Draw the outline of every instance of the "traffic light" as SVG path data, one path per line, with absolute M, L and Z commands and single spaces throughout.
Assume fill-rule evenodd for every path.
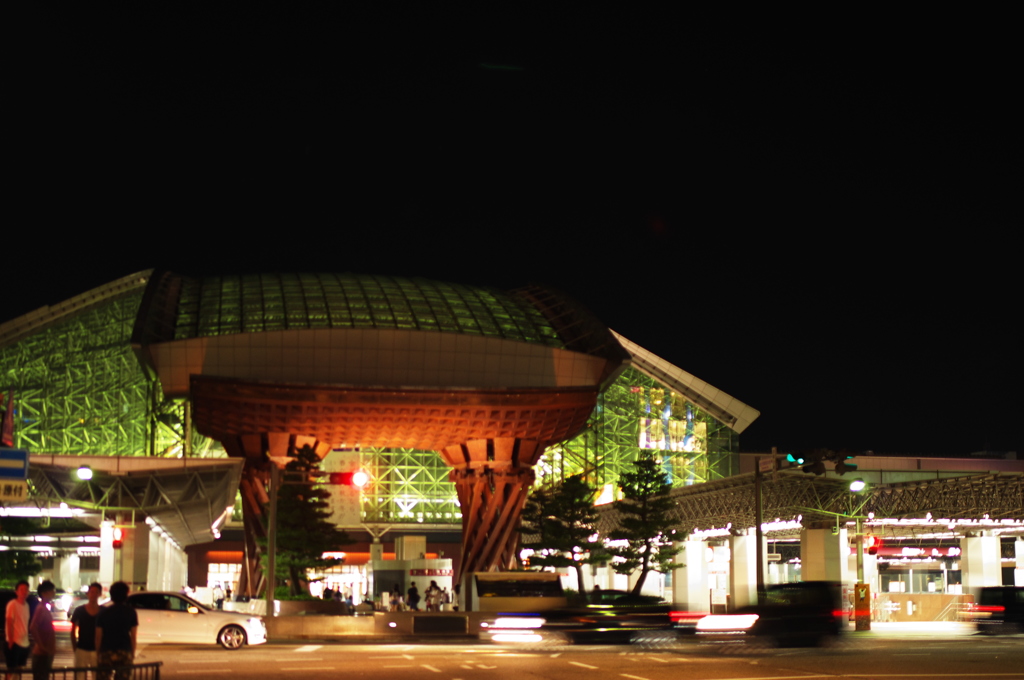
M 880 537 L 873 535 L 868 535 L 864 537 L 864 544 L 867 554 L 872 555 L 876 555 L 882 542 Z
M 824 451 L 816 450 L 804 454 L 800 456 L 802 465 L 803 472 L 818 475 L 823 475 L 826 471 L 824 463 Z
M 857 464 L 846 462 L 854 457 L 853 456 L 840 454 L 839 459 L 835 464 L 835 472 L 841 476 L 847 472 L 855 472 L 858 468 Z
M 113 527 L 113 540 L 112 544 L 114 549 L 119 549 L 123 547 L 123 530 L 118 527 Z
M 362 470 L 357 470 L 350 472 L 338 472 L 330 473 L 328 483 L 335 485 L 343 485 L 361 489 L 369 483 L 370 477 L 368 473 Z

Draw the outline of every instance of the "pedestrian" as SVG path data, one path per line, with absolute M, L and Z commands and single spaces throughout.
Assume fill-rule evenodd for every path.
M 233 594 L 232 589 L 230 585 L 225 586 L 225 598 L 227 602 L 233 602 L 232 598 Z
M 219 582 L 215 586 L 213 592 L 213 596 L 217 610 L 222 610 L 225 596 L 224 590 L 222 588 Z
M 19 674 L 15 672 L 24 667 L 28 659 L 29 650 L 29 607 L 27 602 L 29 586 L 27 581 L 22 580 L 18 582 L 15 588 L 16 597 L 8 602 L 5 614 L 5 643 L 4 650 L 9 680 Z
M 415 582 L 412 582 L 407 592 L 407 604 L 412 611 L 420 611 L 418 606 L 420 599 L 421 599 L 417 588 Z
M 96 621 L 96 642 L 98 667 L 97 680 L 110 680 L 113 670 L 116 669 L 116 680 L 129 680 L 137 644 L 138 617 L 135 610 L 127 603 L 129 588 L 126 583 L 119 581 L 110 586 L 109 593 L 112 605 L 101 610 Z
M 401 596 L 398 584 L 395 585 L 389 596 L 389 612 L 398 612 L 400 607 Z
M 449 606 L 451 602 L 451 597 L 450 593 L 446 587 L 443 587 L 440 596 L 440 611 L 447 611 Z
M 56 638 L 52 615 L 49 606 L 55 595 L 55 586 L 50 580 L 45 580 L 38 587 L 37 592 L 40 602 L 32 616 L 29 628 L 30 634 L 34 642 L 32 649 L 32 666 L 33 680 L 49 680 L 56 651 Z
M 88 602 L 76 608 L 71 617 L 71 644 L 74 654 L 74 666 L 80 668 L 96 667 L 97 661 L 95 640 L 96 628 L 96 619 L 100 611 L 98 601 L 102 591 L 102 587 L 99 583 L 95 582 L 89 585 L 87 593 Z M 85 680 L 86 673 L 76 673 L 76 680 Z

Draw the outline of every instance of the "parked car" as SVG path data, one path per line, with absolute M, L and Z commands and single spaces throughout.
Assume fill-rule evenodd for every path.
M 968 616 L 976 625 L 978 632 L 985 634 L 1007 634 L 1024 633 L 1024 587 L 1016 586 L 999 586 L 997 587 L 985 587 L 980 590 L 977 602 L 968 609 Z
M 138 638 L 139 643 L 151 643 L 220 644 L 224 649 L 237 650 L 247 644 L 254 645 L 266 642 L 266 625 L 261 617 L 234 612 L 214 610 L 186 596 L 172 592 L 143 591 L 130 594 L 127 602 L 136 610 L 139 619 Z
M 696 634 L 699 641 L 722 643 L 751 643 L 778 646 L 813 646 L 840 635 L 843 629 L 840 584 L 827 582 L 807 581 L 768 586 L 764 603 L 739 608 L 734 613 L 708 615 L 696 622 Z

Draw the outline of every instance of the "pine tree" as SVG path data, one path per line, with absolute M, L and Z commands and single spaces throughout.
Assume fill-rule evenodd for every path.
M 530 559 L 530 566 L 564 568 L 573 566 L 577 575 L 579 594 L 585 597 L 586 591 L 583 576 L 583 566 L 606 559 L 599 543 L 589 541 L 596 533 L 597 511 L 593 504 L 596 491 L 580 476 L 573 476 L 557 486 L 537 488 L 531 495 L 522 516 L 523 547 L 534 550 L 534 555 Z
M 324 553 L 338 551 L 352 542 L 345 531 L 339 529 L 331 521 L 329 491 L 322 486 L 309 484 L 282 484 L 278 493 L 276 554 L 277 576 L 287 576 L 289 583 L 289 594 L 293 596 L 304 594 L 303 584 L 306 580 L 306 572 L 310 569 L 326 569 L 340 564 L 343 560 L 322 558 Z M 318 471 L 320 461 L 313 448 L 307 445 L 298 450 L 296 458 L 286 465 L 285 472 L 310 473 Z
M 608 535 L 612 541 L 625 541 L 625 545 L 609 546 L 607 550 L 621 560 L 612 564 L 617 573 L 629 575 L 639 568 L 641 573 L 631 593 L 639 596 L 649 572 L 655 569 L 663 573 L 673 568 L 673 557 L 682 549 L 671 546 L 671 531 L 674 523 L 669 514 L 674 504 L 669 495 L 671 488 L 655 454 L 643 452 L 636 461 L 633 470 L 622 475 L 618 482 L 624 498 L 616 504 L 619 516 L 619 527 Z

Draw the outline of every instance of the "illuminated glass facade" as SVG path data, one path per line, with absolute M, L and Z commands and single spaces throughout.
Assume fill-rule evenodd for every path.
M 334 273 L 328 274 L 279 274 L 193 278 L 182 278 L 173 339 L 281 330 L 327 328 L 360 328 L 401 329 L 460 333 L 497 337 L 563 348 L 564 344 L 555 330 L 536 307 L 516 296 L 492 290 L 424 280 Z
M 156 382 L 147 377 L 134 354 L 129 341 L 143 294 L 142 285 L 98 304 L 62 317 L 39 330 L 0 347 L 0 390 L 14 392 L 14 445 L 32 452 L 71 455 L 152 456 L 180 457 L 183 446 L 185 410 L 183 400 L 165 400 Z M 192 443 L 192 455 L 225 455 L 216 443 L 196 435 Z

